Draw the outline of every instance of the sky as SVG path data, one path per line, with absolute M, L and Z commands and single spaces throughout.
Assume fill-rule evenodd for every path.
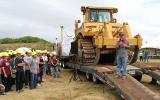
M 60 26 L 63 25 L 65 34 L 65 39 L 69 39 L 68 36 L 70 36 L 74 37 L 74 19 L 78 19 L 82 20 L 82 14 L 80 10 L 81 5 L 82 6 L 105 6 L 114 7 L 118 8 L 119 11 L 115 16 L 118 22 L 127 22 L 129 23 L 132 34 L 135 35 L 138 33 L 142 34 L 143 40 L 143 47 L 147 46 L 154 47 L 159 47 L 160 49 L 160 18 L 160 12 L 159 14 L 160 6 L 160 0 L 0 0 L 0 38 L 10 37 L 15 38 L 21 37 L 24 36 L 34 36 L 42 38 L 54 43 L 57 37 L 59 41 L 60 39 Z

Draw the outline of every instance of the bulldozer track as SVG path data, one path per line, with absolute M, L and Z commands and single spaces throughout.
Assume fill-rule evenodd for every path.
M 81 49 L 83 53 L 82 56 L 82 62 L 80 63 L 83 63 L 85 65 L 90 65 L 95 63 L 96 55 L 96 53 L 93 45 L 91 40 L 86 38 L 82 38 L 84 39 L 80 39 L 80 43 L 82 47 L 82 49 Z

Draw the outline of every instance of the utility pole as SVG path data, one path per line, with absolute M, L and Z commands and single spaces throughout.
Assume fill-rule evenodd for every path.
M 60 26 L 61 30 L 61 46 L 63 42 L 63 40 L 64 36 L 63 38 L 64 34 L 64 26 Z
M 57 37 L 56 38 L 55 49 L 56 53 L 58 53 L 58 48 Z
M 60 51 L 59 56 L 62 56 L 62 45 L 64 38 L 64 26 L 60 26 L 61 30 L 61 38 L 60 49 L 59 48 Z

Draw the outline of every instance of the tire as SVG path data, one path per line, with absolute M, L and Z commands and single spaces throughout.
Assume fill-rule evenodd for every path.
M 62 61 L 61 64 L 61 68 L 66 69 L 65 63 Z
M 133 76 L 137 81 L 141 81 L 142 77 L 142 72 L 138 71 L 137 70 L 135 76 Z
M 92 74 L 88 73 L 87 71 L 86 74 L 86 78 L 88 81 L 92 81 Z
M 95 75 L 92 75 L 92 79 L 93 83 L 99 84 L 100 83 L 100 79 L 99 81 Z

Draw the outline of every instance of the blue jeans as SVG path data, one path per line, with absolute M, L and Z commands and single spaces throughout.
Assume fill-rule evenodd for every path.
M 48 64 L 44 64 L 43 67 L 43 78 L 47 77 L 46 76 L 46 71 L 47 67 L 46 69 L 47 65 Z
M 54 76 L 57 78 L 58 77 L 60 77 L 59 66 L 55 66 L 57 67 L 53 67 Z
M 38 78 L 37 74 L 31 73 L 31 82 L 30 89 L 32 89 L 36 88 L 38 80 Z
M 127 75 L 126 65 L 127 67 L 127 57 L 117 57 L 117 76 L 122 76 L 120 75 L 125 76 Z
M 0 85 L 2 82 L 2 78 L 0 73 Z

